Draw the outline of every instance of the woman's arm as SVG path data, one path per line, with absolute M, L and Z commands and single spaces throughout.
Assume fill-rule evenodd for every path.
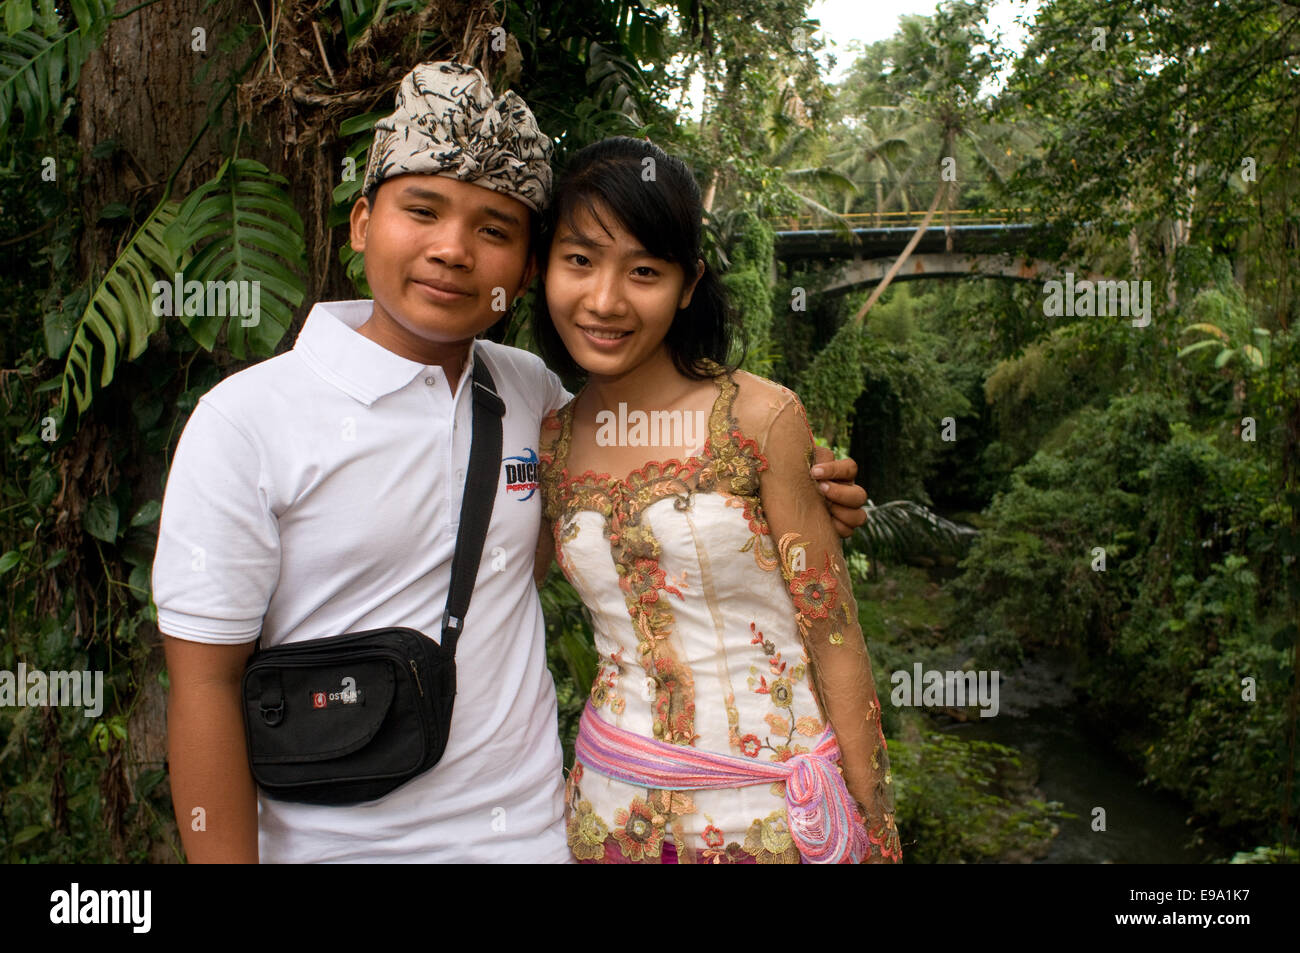
M 554 520 L 559 516 L 555 495 L 556 482 L 559 478 L 555 465 L 556 446 L 562 430 L 558 410 L 549 413 L 541 422 L 538 444 L 539 465 L 538 472 L 542 502 L 542 514 L 535 556 L 534 581 L 540 591 L 555 556 Z
M 870 660 L 860 626 L 840 542 L 821 493 L 809 473 L 813 443 L 801 403 L 789 392 L 785 402 L 776 413 L 761 445 L 769 466 L 760 475 L 760 494 L 772 541 L 777 545 L 780 565 L 793 599 L 798 626 L 811 664 L 812 678 L 823 713 L 832 725 L 841 751 L 844 778 L 849 791 L 863 811 L 872 847 L 868 862 L 898 861 L 902 855 L 894 819 L 893 787 Z
M 551 521 L 544 517 L 541 521 L 535 554 L 534 570 L 533 574 L 536 587 L 540 590 L 546 578 L 555 553 L 554 538 Z

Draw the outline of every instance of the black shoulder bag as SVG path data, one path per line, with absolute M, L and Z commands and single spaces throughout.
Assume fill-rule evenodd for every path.
M 242 681 L 245 726 L 252 774 L 265 795 L 275 799 L 316 804 L 345 805 L 375 800 L 433 767 L 442 758 L 448 738 L 456 689 L 455 649 L 472 593 L 493 508 L 501 467 L 501 420 L 506 408 L 481 355 L 473 362 L 473 426 L 470 458 L 440 644 L 409 627 L 382 628 L 256 650 L 247 664 Z

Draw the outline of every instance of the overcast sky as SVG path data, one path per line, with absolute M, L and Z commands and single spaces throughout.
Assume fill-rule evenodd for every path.
M 809 16 L 820 20 L 824 36 L 834 47 L 838 63 L 828 76 L 828 81 L 837 82 L 856 58 L 849 48 L 853 40 L 863 45 L 887 38 L 896 32 L 900 14 L 932 14 L 938 4 L 934 0 L 814 0 L 809 9 Z M 1038 0 L 995 0 L 990 9 L 991 32 L 1001 31 L 1007 42 L 1017 50 L 1023 47 L 1025 32 L 1013 22 L 1017 14 L 1033 14 L 1039 6 Z
M 857 57 L 852 48 L 854 43 L 864 46 L 891 36 L 897 31 L 899 15 L 908 14 L 932 14 L 937 5 L 936 0 L 813 0 L 809 8 L 809 17 L 820 21 L 824 37 L 833 47 L 837 61 L 833 70 L 827 68 L 825 54 L 820 57 L 827 82 L 838 82 Z M 994 0 L 990 8 L 989 19 L 991 27 L 987 32 L 1001 32 L 1007 44 L 1017 51 L 1024 46 L 1025 31 L 1013 22 L 1017 15 L 1032 16 L 1040 5 L 1040 0 Z M 697 72 L 688 89 L 682 89 L 678 94 L 677 108 L 698 121 L 703 97 L 703 76 Z

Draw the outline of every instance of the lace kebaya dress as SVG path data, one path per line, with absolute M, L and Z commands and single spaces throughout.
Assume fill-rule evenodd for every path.
M 810 750 L 831 720 L 840 749 L 844 780 L 862 812 L 872 861 L 901 859 L 889 765 L 871 669 L 839 543 L 823 498 L 808 473 L 813 443 L 802 405 L 790 390 L 745 372 L 725 373 L 715 365 L 717 391 L 703 451 L 685 460 L 651 461 L 622 480 L 590 471 L 571 475 L 567 468 L 576 398 L 543 424 L 539 475 L 559 565 L 590 611 L 599 663 L 587 713 L 640 736 L 741 758 L 783 762 Z M 785 781 L 711 790 L 677 791 L 628 784 L 575 763 L 567 783 L 568 841 L 577 860 L 610 862 L 801 862 L 786 819 Z

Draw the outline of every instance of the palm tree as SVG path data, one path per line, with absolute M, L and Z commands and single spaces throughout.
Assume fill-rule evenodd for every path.
M 905 248 L 852 320 L 859 325 L 904 265 L 941 208 L 948 213 L 957 197 L 957 149 L 959 145 L 984 179 L 1003 184 L 1005 159 L 1026 146 L 1025 131 L 988 120 L 977 100 L 980 85 L 991 76 L 997 53 L 976 52 L 976 47 L 993 44 L 980 30 L 985 4 L 976 2 L 943 6 L 931 17 L 903 17 L 898 36 L 874 45 L 861 59 L 850 80 L 858 91 L 855 104 L 864 129 L 854 138 L 868 146 L 860 155 L 843 157 L 840 171 L 884 169 L 896 183 L 887 197 L 877 199 L 877 212 L 897 200 L 906 207 L 910 184 L 939 179 L 928 208 Z M 1002 163 L 994 159 L 1000 147 L 1004 152 Z M 938 149 L 926 145 L 938 142 Z
M 804 105 L 791 76 L 787 77 L 778 88 L 769 88 L 763 134 L 758 161 L 759 165 L 779 171 L 778 192 L 817 215 L 829 219 L 833 226 L 851 235 L 851 228 L 845 219 L 812 194 L 843 196 L 847 205 L 858 192 L 855 182 L 839 170 L 827 164 L 791 167 L 797 157 L 811 153 L 816 131 L 805 115 Z M 726 177 L 723 170 L 736 164 L 730 160 L 714 168 L 703 198 L 704 210 L 712 216 L 719 186 Z M 729 211 L 724 211 L 713 217 L 725 220 Z
M 877 579 L 879 563 L 886 560 L 898 560 L 919 554 L 963 557 L 978 532 L 972 527 L 947 520 L 920 503 L 909 500 L 895 500 L 878 506 L 869 500 L 865 507 L 867 522 L 855 531 L 866 549 L 872 581 Z

